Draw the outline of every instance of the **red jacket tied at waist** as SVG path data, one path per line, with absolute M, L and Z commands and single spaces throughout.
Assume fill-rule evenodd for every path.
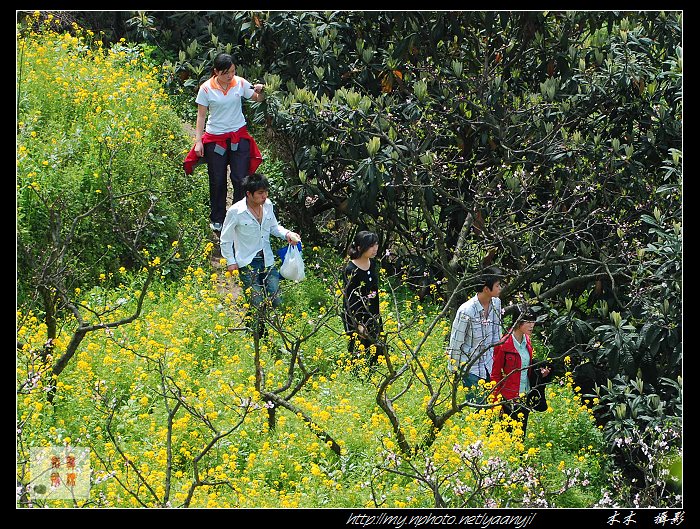
M 250 158 L 248 174 L 254 173 L 262 161 L 262 155 L 254 139 L 248 132 L 247 127 L 243 127 L 235 131 L 218 135 L 205 132 L 202 137 L 202 141 L 204 144 L 213 142 L 227 150 L 227 140 L 230 140 L 232 144 L 238 143 L 242 139 L 247 139 L 250 143 Z M 187 155 L 183 163 L 184 170 L 187 175 L 191 175 L 195 167 L 200 163 L 206 163 L 205 158 L 198 156 L 193 146 Z

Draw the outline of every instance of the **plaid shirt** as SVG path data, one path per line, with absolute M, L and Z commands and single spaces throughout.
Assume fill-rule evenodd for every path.
M 476 295 L 459 307 L 452 326 L 448 350 L 449 368 L 452 372 L 466 368 L 471 373 L 485 380 L 489 380 L 493 362 L 493 348 L 501 341 L 501 303 L 499 298 L 491 298 L 488 314 L 484 310 Z

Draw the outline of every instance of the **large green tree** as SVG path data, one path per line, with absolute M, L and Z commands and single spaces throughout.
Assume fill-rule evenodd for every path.
M 680 265 L 682 65 L 679 13 L 540 12 L 379 12 L 375 13 L 273 13 L 254 34 L 272 90 L 267 103 L 275 140 L 292 162 L 287 184 L 289 198 L 306 199 L 307 208 L 289 208 L 308 233 L 324 237 L 318 219 L 328 214 L 373 227 L 384 235 L 384 244 L 414 263 L 418 272 L 447 278 L 447 292 L 452 292 L 462 277 L 493 261 L 505 267 L 511 280 L 503 298 L 532 297 L 565 316 L 555 345 L 562 351 L 579 341 L 578 353 L 599 363 L 610 374 L 635 374 L 640 367 L 650 376 L 679 374 Z M 614 310 L 644 333 L 636 341 L 600 347 L 591 338 Z M 589 332 L 577 336 L 574 326 L 585 325 Z

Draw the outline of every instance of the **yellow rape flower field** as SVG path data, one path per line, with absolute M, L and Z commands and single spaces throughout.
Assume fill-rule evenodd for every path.
M 288 392 L 291 354 L 279 336 L 265 338 L 256 345 L 251 333 L 233 330 L 246 314 L 243 298 L 222 295 L 205 266 L 190 268 L 178 287 L 157 286 L 146 305 L 143 317 L 126 326 L 89 333 L 66 370 L 56 379 L 51 376 L 51 363 L 66 350 L 75 322 L 68 319 L 62 325 L 66 330 L 46 349 L 47 328 L 36 315 L 19 312 L 17 379 L 19 391 L 17 406 L 19 445 L 18 473 L 28 485 L 32 483 L 31 466 L 22 463 L 32 447 L 71 446 L 90 449 L 90 499 L 75 499 L 76 506 L 127 507 L 187 506 L 192 507 L 430 507 L 436 503 L 431 487 L 437 483 L 444 506 L 550 506 L 594 502 L 604 463 L 600 436 L 588 408 L 580 400 L 568 372 L 547 389 L 548 411 L 531 414 L 526 436 L 517 426 L 510 431 L 500 417 L 500 407 L 461 410 L 437 429 L 425 411 L 433 404 L 427 387 L 445 378 L 443 343 L 450 325 L 439 324 L 413 360 L 409 341 L 419 342 L 426 329 L 412 328 L 393 343 L 390 364 L 422 365 L 411 378 L 399 379 L 390 393 L 399 428 L 394 428 L 389 416 L 376 402 L 377 388 L 387 381 L 387 363 L 371 370 L 364 360 L 349 359 L 339 317 L 328 319 L 330 329 L 295 343 L 308 329 L 308 321 L 328 311 L 304 307 L 298 311 L 288 305 L 279 317 L 287 325 L 286 340 L 292 343 L 306 371 L 294 370 L 295 393 Z M 402 313 L 406 319 L 435 317 L 427 308 L 415 304 Z M 289 407 L 274 403 L 271 394 L 284 398 Z M 127 315 L 129 303 L 114 310 Z M 74 502 L 53 500 L 57 507 Z M 303 290 L 288 293 L 304 297 Z

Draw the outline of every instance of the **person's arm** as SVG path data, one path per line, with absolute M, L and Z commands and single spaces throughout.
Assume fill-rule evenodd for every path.
M 301 237 L 296 233 L 292 231 L 285 228 L 279 224 L 276 218 L 274 211 L 274 207 L 271 203 L 271 216 L 270 233 L 275 236 L 279 238 L 286 239 L 289 244 L 296 244 L 301 241 Z
M 259 102 L 264 100 L 264 96 L 263 92 L 264 88 L 264 84 L 261 83 L 253 84 L 243 78 L 238 78 L 242 84 L 243 90 L 242 94 L 244 98 L 254 101 Z
M 352 316 L 353 320 L 356 320 L 358 314 L 361 310 L 363 305 L 362 301 L 361 284 L 358 274 L 355 273 L 356 269 L 351 271 L 350 272 L 347 267 L 344 272 L 345 278 L 344 292 L 346 300 L 346 306 L 349 314 Z
M 260 102 L 264 100 L 265 98 L 263 91 L 264 89 L 264 85 L 260 83 L 256 83 L 258 84 L 253 85 L 254 94 L 250 97 L 253 101 Z
M 508 336 L 508 333 L 502 329 L 501 304 L 499 298 L 493 298 L 491 304 L 491 313 L 489 317 L 493 322 L 490 328 L 491 330 L 491 336 L 487 338 L 491 343 L 486 345 L 488 347 L 494 347 L 499 344 L 502 344 Z
M 551 367 L 548 362 L 544 361 L 538 361 L 533 358 L 532 362 L 537 367 L 531 367 L 532 371 L 536 371 L 535 376 L 530 378 L 532 385 L 535 386 L 536 384 L 532 383 L 533 377 L 537 382 L 539 384 L 546 384 L 550 382 L 550 375 L 552 374 Z
M 233 211 L 229 210 L 226 214 L 220 235 L 220 246 L 222 257 L 226 259 L 227 265 L 227 270 L 232 271 L 238 269 L 233 247 L 233 237 L 238 216 Z
M 208 107 L 198 103 L 197 117 L 196 121 L 195 134 L 195 151 L 199 157 L 204 157 L 204 150 L 202 140 L 203 135 L 205 126 Z
M 370 269 L 371 279 L 369 287 L 370 289 L 369 298 L 369 307 L 373 317 L 375 320 L 379 321 L 380 315 L 379 284 L 379 275 L 377 269 L 377 265 L 376 261 L 372 259 L 370 262 Z
M 496 389 L 504 376 L 503 370 L 504 368 L 504 361 L 505 357 L 503 344 L 498 344 L 494 349 L 493 363 L 490 375 L 490 380 L 496 382 Z
M 452 325 L 448 350 L 450 365 L 450 369 L 454 371 L 461 369 L 460 363 L 462 360 L 462 356 L 465 352 L 468 357 L 471 350 L 471 340 L 467 343 L 466 338 L 471 326 L 471 321 L 467 312 L 458 310 Z M 469 351 L 465 351 L 465 347 L 469 349 Z

